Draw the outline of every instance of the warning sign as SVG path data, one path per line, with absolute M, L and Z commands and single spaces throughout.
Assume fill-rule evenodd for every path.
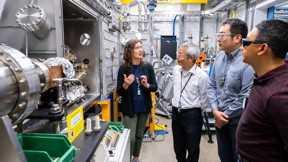
M 73 142 L 75 139 L 81 132 L 84 128 L 84 121 L 83 112 L 83 108 L 84 107 L 80 106 L 66 117 L 67 125 L 68 132 L 69 138 L 68 138 L 70 142 Z

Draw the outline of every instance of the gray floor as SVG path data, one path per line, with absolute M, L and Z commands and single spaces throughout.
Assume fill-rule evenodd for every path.
M 159 124 L 167 125 L 168 134 L 164 136 L 165 138 L 163 141 L 159 142 L 151 141 L 153 142 L 143 142 L 143 143 L 140 155 L 140 161 L 143 162 L 177 162 L 173 148 L 173 142 L 171 126 L 171 120 L 164 117 L 158 116 L 156 114 L 156 118 L 159 119 L 158 125 Z M 206 141 L 208 140 L 208 136 L 204 134 L 201 139 L 200 150 L 200 157 L 199 162 L 218 162 L 220 161 L 217 154 L 217 143 L 216 138 L 214 133 L 212 139 L 213 137 L 214 144 L 210 144 Z M 163 136 L 162 135 L 158 135 L 155 139 L 156 140 L 162 140 Z

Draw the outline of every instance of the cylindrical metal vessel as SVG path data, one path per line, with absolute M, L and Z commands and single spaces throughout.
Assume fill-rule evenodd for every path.
M 2 115 L 6 115 L 10 113 L 13 109 L 14 108 L 18 98 L 18 89 L 17 80 L 10 68 L 6 66 L 3 62 L 0 61 L 0 82 L 1 80 L 0 89 L 0 110 L 0 114 Z
M 26 117 L 33 112 L 38 102 L 40 97 L 41 87 L 43 91 L 48 84 L 49 78 L 48 71 L 41 69 L 40 66 L 36 66 L 32 61 L 19 51 L 12 48 L 4 45 L 0 45 L 0 78 L 1 82 L 0 87 L 0 116 L 7 115 L 12 119 L 12 123 L 17 123 L 21 121 Z
M 24 30 L 34 33 L 32 34 L 39 39 L 44 39 L 48 35 L 50 31 L 50 27 L 48 21 L 47 23 L 46 15 L 43 9 L 36 5 L 27 5 L 29 6 L 25 6 L 22 8 L 16 14 L 16 21 L 20 27 L 21 26 Z

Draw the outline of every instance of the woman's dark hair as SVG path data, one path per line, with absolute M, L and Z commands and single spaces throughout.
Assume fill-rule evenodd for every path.
M 135 47 L 135 44 L 139 42 L 142 44 L 142 41 L 140 40 L 132 39 L 134 40 L 129 40 L 126 44 L 124 48 L 124 54 L 123 59 L 125 68 L 126 67 L 130 67 L 128 68 L 132 67 L 132 57 L 133 51 Z M 145 63 L 143 59 L 143 57 L 140 61 L 140 65 L 143 65 Z

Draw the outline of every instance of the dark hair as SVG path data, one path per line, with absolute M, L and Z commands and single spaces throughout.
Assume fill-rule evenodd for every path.
M 258 34 L 256 38 L 256 41 L 262 41 L 267 43 L 271 45 L 274 48 L 271 48 L 273 53 L 276 58 L 279 58 L 284 59 L 286 56 L 288 49 L 288 23 L 281 20 L 273 19 L 269 20 L 266 20 L 262 21 L 258 24 L 255 26 L 258 30 Z
M 134 48 L 136 43 L 140 42 L 142 45 L 142 41 L 140 40 L 132 39 L 134 40 L 129 40 L 126 44 L 124 48 L 124 54 L 123 59 L 125 68 L 126 67 L 130 67 L 128 68 L 132 67 L 132 56 Z M 143 65 L 144 63 L 143 57 L 140 62 L 140 65 Z
M 231 25 L 230 26 L 230 32 L 237 35 L 238 34 L 239 34 L 243 37 L 241 38 L 246 38 L 248 32 L 248 28 L 246 22 L 243 21 L 239 19 L 229 19 L 225 20 L 222 24 L 222 26 L 223 26 L 227 24 Z M 234 35 L 231 36 L 234 37 Z

